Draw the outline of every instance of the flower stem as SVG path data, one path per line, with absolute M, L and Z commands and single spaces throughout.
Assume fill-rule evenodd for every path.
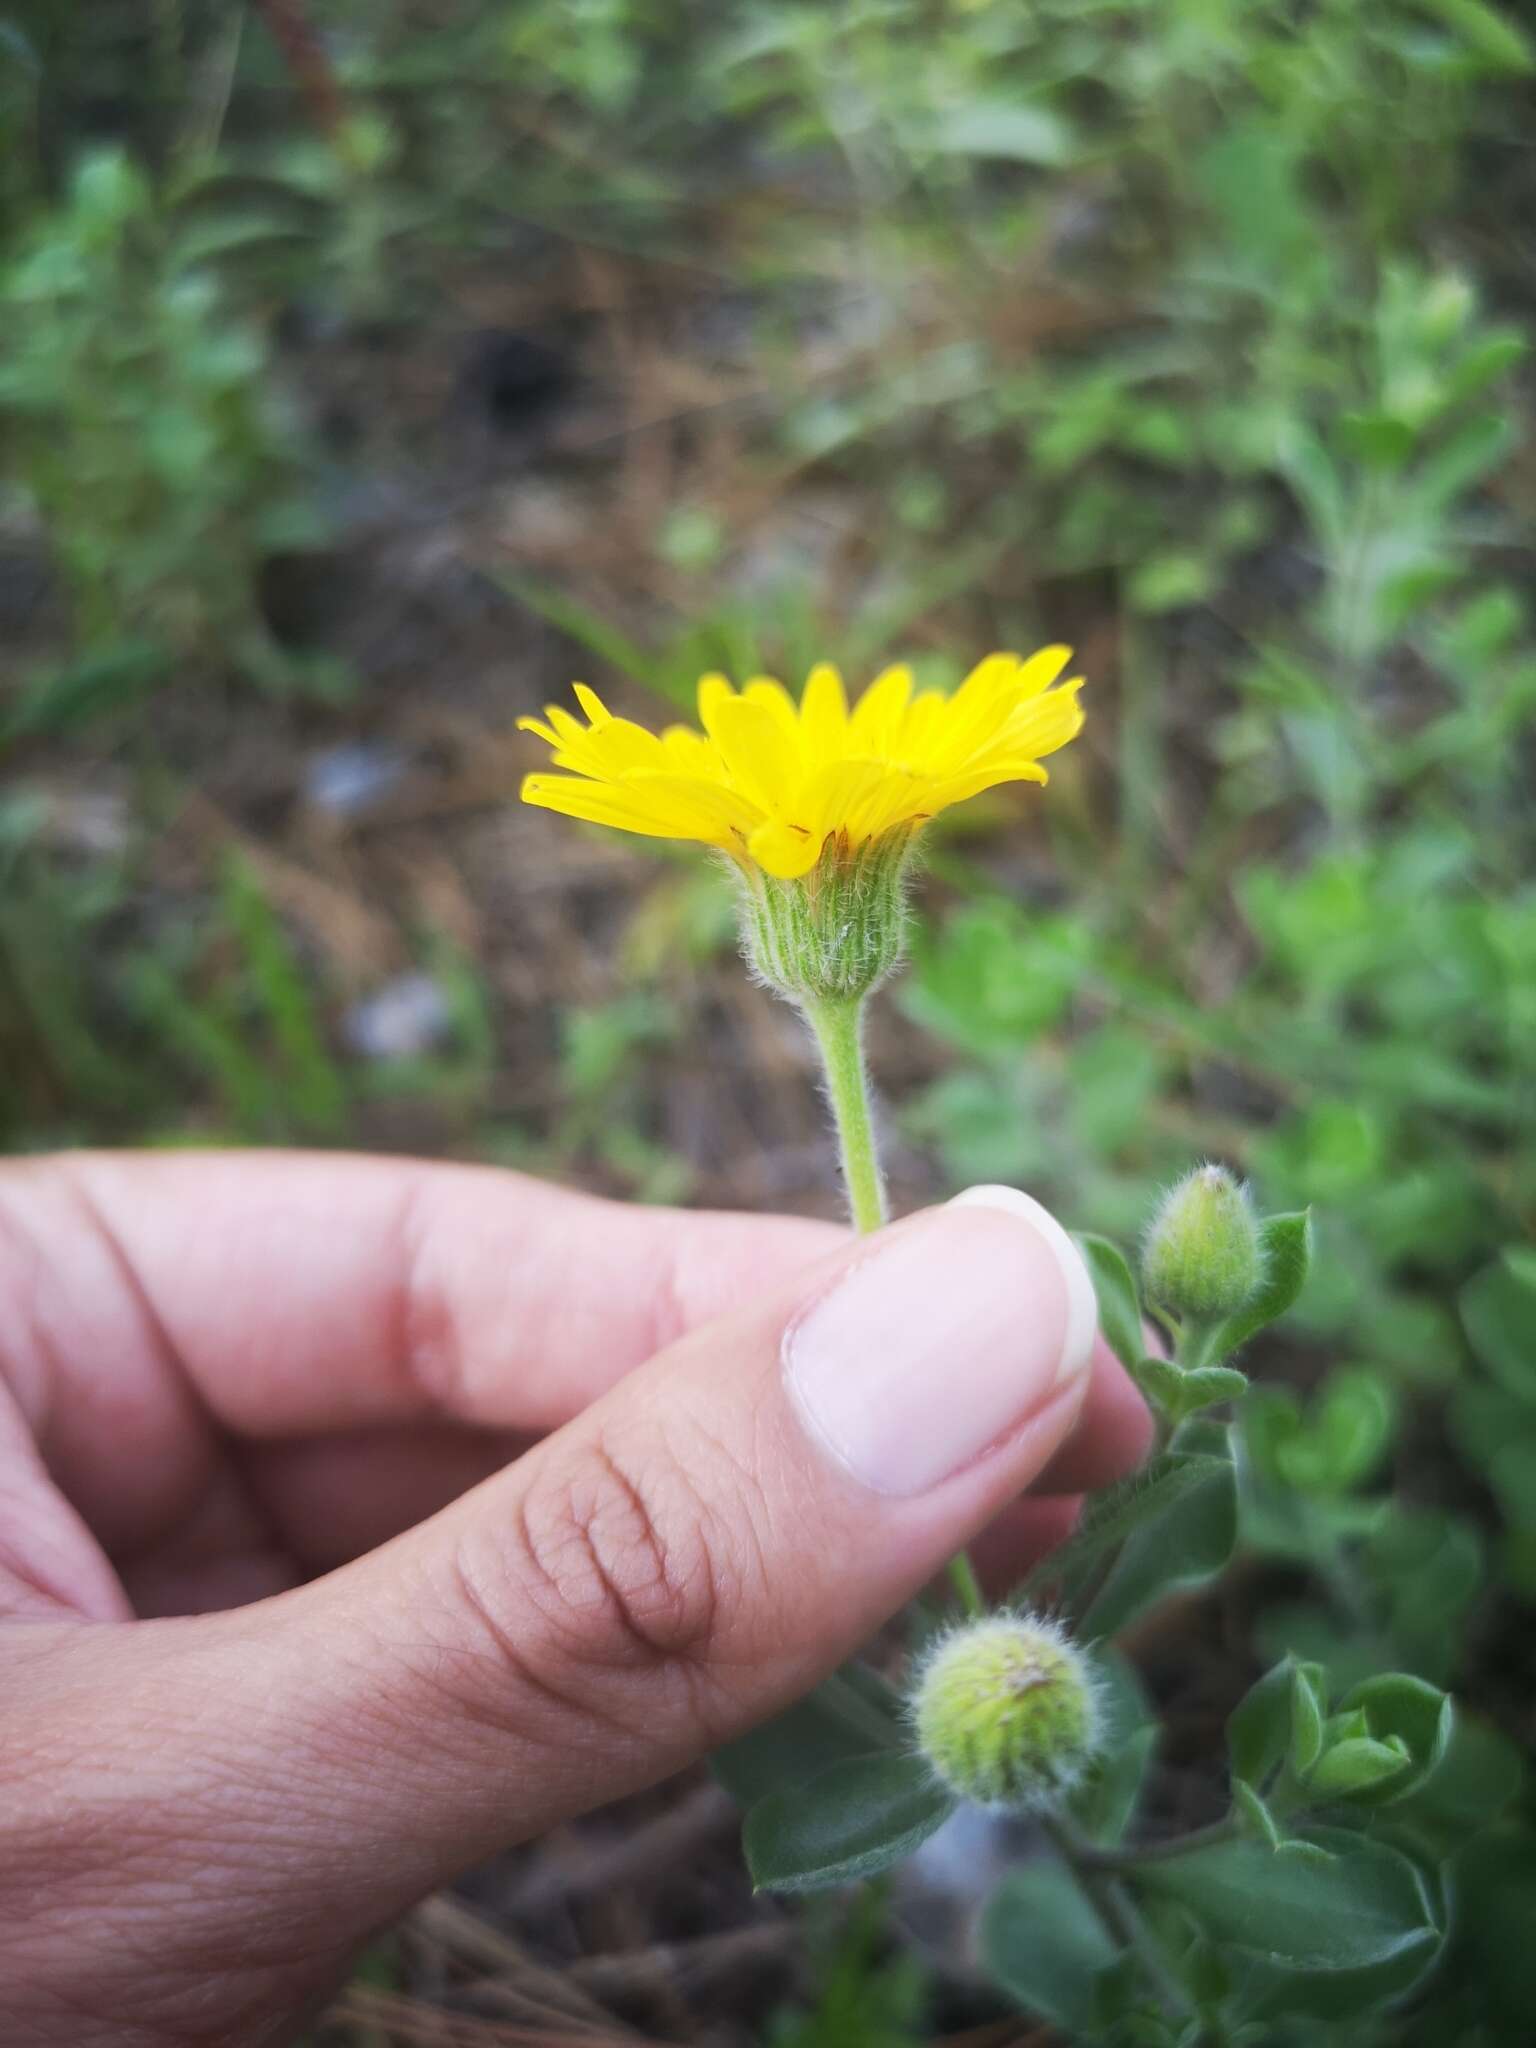
M 878 1228 L 886 1221 L 887 1205 L 874 1135 L 869 1090 L 862 1049 L 863 998 L 806 999 L 804 1009 L 821 1054 L 838 1139 L 849 1209 L 854 1228 L 863 1234 Z
M 980 1619 L 988 1613 L 987 1603 L 968 1552 L 961 1551 L 952 1558 L 948 1566 L 948 1576 L 962 1612 L 970 1619 Z

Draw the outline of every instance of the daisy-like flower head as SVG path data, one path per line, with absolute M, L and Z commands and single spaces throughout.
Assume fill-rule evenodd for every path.
M 610 713 L 594 691 L 574 685 L 586 724 L 558 705 L 518 723 L 551 746 L 557 774 L 531 773 L 521 787 L 524 802 L 643 835 L 696 841 L 720 848 L 745 867 L 788 882 L 810 873 L 831 841 L 851 851 L 900 835 L 902 843 L 935 814 L 999 783 L 1048 780 L 1039 760 L 1069 742 L 1082 727 L 1078 677 L 1059 682 L 1071 650 L 1053 645 L 1025 659 L 999 652 L 982 661 L 951 696 L 932 689 L 915 694 L 910 670 L 892 666 L 874 680 L 850 709 L 839 672 L 825 663 L 812 670 L 799 703 L 775 679 L 755 678 L 736 691 L 721 675 L 706 675 L 697 687 L 701 731 L 677 724 L 658 734 Z

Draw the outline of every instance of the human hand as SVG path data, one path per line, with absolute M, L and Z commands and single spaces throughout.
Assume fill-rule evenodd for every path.
M 1015 1570 L 1069 1525 L 1076 1493 L 1120 1473 L 1146 1448 L 1145 1411 L 1094 1332 L 1087 1278 L 1060 1233 L 1002 1195 L 920 1214 L 866 1241 L 814 1222 L 623 1208 L 489 1170 L 349 1158 L 239 1155 L 57 1158 L 0 1169 L 0 2003 L 6 2043 L 90 2048 L 283 2042 L 333 1986 L 366 1933 L 483 1856 L 675 1771 L 806 1691 L 979 1532 L 991 1560 Z

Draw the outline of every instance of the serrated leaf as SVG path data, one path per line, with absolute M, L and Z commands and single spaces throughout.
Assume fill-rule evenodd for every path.
M 800 1785 L 780 1790 L 750 1809 L 743 1830 L 743 1847 L 755 1887 L 775 1891 L 803 1891 L 856 1882 L 878 1874 L 908 1856 L 947 1819 L 957 1803 L 919 1755 L 882 1752 L 835 1763 Z

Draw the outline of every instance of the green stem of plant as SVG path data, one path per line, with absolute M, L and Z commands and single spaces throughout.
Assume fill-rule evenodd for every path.
M 855 1229 L 862 1233 L 876 1230 L 887 1220 L 887 1203 L 874 1134 L 869 1089 L 862 1048 L 863 999 L 859 998 L 806 1000 L 805 1013 L 820 1051 L 839 1144 L 849 1210 Z
M 1236 1819 L 1229 1818 L 1179 1836 L 1120 1850 L 1108 1850 L 1086 1843 L 1078 1845 L 1077 1855 L 1085 1868 L 1112 1873 L 1132 1872 L 1145 1864 L 1168 1861 L 1220 1845 L 1237 1838 L 1239 1831 Z
M 1096 1850 L 1064 1815 L 1045 1820 L 1045 1831 L 1114 1942 L 1136 1954 L 1161 2001 L 1174 2013 L 1189 2017 L 1199 2017 L 1191 1995 L 1174 1973 L 1159 1942 L 1143 1920 L 1130 1895 L 1113 1871 L 1103 1867 Z
M 987 1613 L 987 1603 L 968 1553 L 961 1551 L 951 1559 L 948 1568 L 948 1575 L 962 1612 L 969 1618 L 979 1619 Z
M 869 1087 L 862 1046 L 863 998 L 807 1000 L 803 1006 L 821 1055 L 838 1141 L 851 1220 L 860 1234 L 876 1230 L 887 1220 L 887 1200 L 874 1133 Z M 961 1611 L 971 1619 L 986 1615 L 987 1604 L 969 1557 L 962 1551 L 949 1562 L 948 1574 Z

